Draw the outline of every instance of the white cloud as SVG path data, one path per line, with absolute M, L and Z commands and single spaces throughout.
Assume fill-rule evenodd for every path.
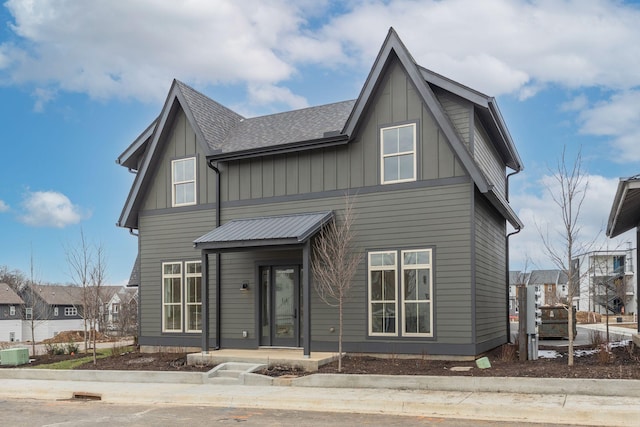
M 640 161 L 640 90 L 630 90 L 615 94 L 605 101 L 584 110 L 580 113 L 581 133 L 613 138 L 612 143 L 616 150 L 611 153 L 612 160 L 621 162 Z
M 69 225 L 76 224 L 86 217 L 78 206 L 72 204 L 68 197 L 61 193 L 53 191 L 37 191 L 27 193 L 22 204 L 24 212 L 19 219 L 24 223 L 30 226 L 41 227 L 50 227 L 63 228 Z
M 3 200 L 0 200 L 0 213 L 4 212 L 8 212 L 10 208 Z
M 187 3 L 134 0 L 123 2 L 94 0 L 88 8 L 84 1 L 72 0 L 62 3 L 51 0 L 10 0 L 5 4 L 16 22 L 10 27 L 18 37 L 0 47 L 0 79 L 37 86 L 49 93 L 64 91 L 86 93 L 95 98 L 109 99 L 114 97 L 161 101 L 173 77 L 205 86 L 226 83 L 282 88 L 271 92 L 277 102 L 290 102 L 292 107 L 300 106 L 300 95 L 292 94 L 283 97 L 284 83 L 292 79 L 302 65 L 312 64 L 327 68 L 358 67 L 364 74 L 370 65 L 388 28 L 393 25 L 420 64 L 493 96 L 514 92 L 523 100 L 552 83 L 572 88 L 587 86 L 627 89 L 640 85 L 640 8 L 633 4 L 609 0 L 527 1 L 500 0 L 396 1 L 360 0 L 343 3 L 324 1 L 287 2 L 283 0 L 192 0 Z M 249 96 L 264 95 L 264 91 L 249 90 Z M 250 98 L 250 102 L 265 101 Z
M 560 253 L 563 246 L 563 227 L 560 209 L 551 196 L 548 189 L 557 192 L 559 184 L 549 175 L 543 175 L 535 184 L 540 189 L 538 193 L 524 192 L 512 195 L 510 199 L 512 205 L 525 225 L 523 230 L 510 238 L 510 260 L 512 269 L 521 269 L 529 259 L 529 268 L 558 268 L 553 263 L 545 250 L 539 230 L 548 235 L 554 247 L 558 249 Z M 578 222 L 579 226 L 579 239 L 573 247 L 576 254 L 585 249 L 587 244 L 596 241 L 590 249 L 594 250 L 608 248 L 626 247 L 625 242 L 635 240 L 633 235 L 626 233 L 615 239 L 608 239 L 605 234 L 608 219 L 613 200 L 619 180 L 591 174 L 584 176 L 588 185 Z

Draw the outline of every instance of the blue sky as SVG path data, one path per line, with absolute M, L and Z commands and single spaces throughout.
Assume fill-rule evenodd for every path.
M 115 164 L 115 159 L 158 114 L 174 76 L 247 117 L 356 98 L 389 27 L 394 27 L 419 64 L 496 98 L 525 165 L 525 171 L 511 178 L 511 202 L 526 228 L 511 240 L 513 268 L 521 268 L 529 258 L 529 267 L 553 268 L 542 248 L 537 228 L 555 227 L 557 215 L 548 193 L 549 173 L 565 146 L 571 158 L 581 149 L 590 189 L 584 202 L 582 231 L 585 241 L 600 235 L 602 244 L 614 247 L 636 239 L 629 234 L 610 242 L 603 235 L 618 179 L 640 173 L 640 5 L 636 2 L 593 0 L 555 1 L 484 0 L 300 1 L 293 6 L 281 1 L 192 1 L 187 4 L 147 0 L 109 1 L 10 0 L 0 5 L 0 121 L 4 162 L 0 174 L 0 265 L 28 273 L 32 254 L 36 280 L 64 283 L 71 279 L 64 248 L 78 244 L 81 229 L 89 241 L 105 247 L 109 284 L 126 283 L 137 251 L 136 239 L 115 225 L 134 176 Z

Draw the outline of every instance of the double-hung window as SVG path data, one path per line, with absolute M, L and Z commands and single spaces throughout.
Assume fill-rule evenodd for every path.
M 402 252 L 402 281 L 404 312 L 403 321 L 404 327 L 402 332 L 406 335 L 424 335 L 428 336 L 432 334 L 432 275 L 431 250 L 406 250 Z
M 186 262 L 166 262 L 162 264 L 163 296 L 162 304 L 163 318 L 162 332 L 201 332 L 202 310 L 201 282 L 202 278 L 201 261 L 188 261 Z
M 10 306 L 10 311 L 9 315 L 11 316 L 15 316 L 16 312 L 16 310 L 15 306 Z
M 387 252 L 373 252 L 369 253 L 368 261 L 369 271 L 369 308 L 370 312 L 369 325 L 369 333 L 372 335 L 396 335 L 397 329 L 397 256 L 395 251 Z
M 383 184 L 412 181 L 416 181 L 416 124 L 405 125 L 383 128 L 381 130 L 380 138 L 381 144 L 381 175 Z
M 163 331 L 168 332 L 182 332 L 182 262 L 176 262 L 174 263 L 163 263 Z
M 202 309 L 201 286 L 201 261 L 185 263 L 186 297 L 186 326 L 187 332 L 201 332 Z
M 433 268 L 432 249 L 413 249 L 372 252 L 368 254 L 369 333 L 372 336 L 433 336 Z
M 172 206 L 176 207 L 179 206 L 192 205 L 196 203 L 196 160 L 195 156 L 190 158 L 180 159 L 172 161 Z
M 33 316 L 33 308 L 26 308 L 25 313 L 25 319 L 28 320 L 32 320 Z

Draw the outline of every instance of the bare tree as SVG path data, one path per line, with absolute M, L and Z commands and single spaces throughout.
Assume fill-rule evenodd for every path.
M 89 291 L 92 260 L 92 250 L 86 240 L 83 230 L 81 228 L 80 233 L 80 241 L 78 246 L 66 245 L 65 252 L 72 282 L 77 286 L 82 287 L 82 307 L 77 311 L 82 315 L 84 326 L 84 352 L 87 353 L 89 337 L 88 334 L 88 320 L 86 311 L 90 298 Z
M 341 216 L 341 221 L 337 218 L 324 227 L 314 242 L 313 249 L 313 258 L 310 266 L 314 276 L 314 286 L 321 300 L 330 306 L 338 308 L 339 316 L 338 347 L 338 372 L 342 370 L 343 318 L 343 309 L 351 287 L 353 278 L 362 259 L 362 254 L 353 249 L 353 242 L 355 238 L 353 227 L 354 221 L 353 200 L 345 195 L 345 208 Z
M 119 309 L 114 323 L 120 336 L 134 336 L 134 340 L 137 332 L 137 312 L 138 310 L 136 297 L 128 292 L 122 292 L 120 299 Z
M 567 275 L 567 300 L 569 340 L 568 357 L 568 366 L 574 366 L 574 334 L 573 299 L 578 295 L 580 283 L 579 270 L 574 262 L 574 254 L 586 251 L 584 246 L 592 246 L 596 238 L 586 245 L 581 243 L 580 236 L 581 227 L 580 222 L 581 211 L 588 187 L 588 178 L 582 166 L 581 152 L 578 153 L 572 165 L 568 163 L 565 147 L 555 169 L 549 170 L 557 187 L 548 184 L 547 189 L 559 211 L 560 223 L 560 229 L 557 234 L 560 244 L 549 236 L 548 231 L 544 232 L 538 227 L 545 249 L 552 262 Z M 577 251 L 579 244 L 582 251 Z
M 90 268 L 90 286 L 85 289 L 85 319 L 89 319 L 89 324 L 92 340 L 92 348 L 93 362 L 95 365 L 97 361 L 96 350 L 96 344 L 97 326 L 103 314 L 105 305 L 102 293 L 106 278 L 106 262 L 104 249 L 102 245 L 98 245 L 95 249 L 94 260 Z
M 25 311 L 23 314 L 23 318 L 28 324 L 31 335 L 32 355 L 36 356 L 36 331 L 39 325 L 49 320 L 52 316 L 52 308 L 46 301 L 39 291 L 39 287 L 40 283 L 35 279 L 34 266 L 33 251 L 32 249 L 30 259 L 30 278 L 21 284 L 17 290 L 25 302 Z

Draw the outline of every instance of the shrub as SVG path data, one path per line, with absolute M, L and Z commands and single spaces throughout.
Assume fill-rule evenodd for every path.
M 67 343 L 65 347 L 66 353 L 70 355 L 73 354 L 77 354 L 79 349 L 79 345 L 72 341 L 68 343 Z
M 593 349 L 594 348 L 598 348 L 602 346 L 605 342 L 606 341 L 605 336 L 602 332 L 595 330 L 590 330 L 589 333 L 589 342 Z
M 54 344 L 48 343 L 46 344 L 45 345 L 45 350 L 48 355 L 61 355 L 65 354 L 65 349 L 57 344 L 53 343 Z

